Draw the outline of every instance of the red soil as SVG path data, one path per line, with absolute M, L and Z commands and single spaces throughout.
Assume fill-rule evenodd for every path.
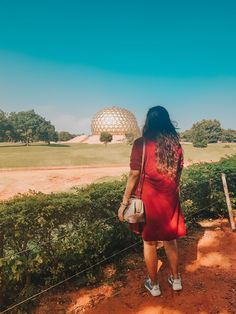
M 89 166 L 67 167 L 24 168 L 0 169 L 0 200 L 8 199 L 18 193 L 25 193 L 29 190 L 42 191 L 40 192 L 46 193 L 62 191 L 66 191 L 75 186 L 79 186 L 89 184 L 103 177 L 113 177 L 120 176 L 124 173 L 128 173 L 129 167 L 126 166 L 104 165 L 98 166 Z
M 121 165 L 103 164 L 105 165 L 81 166 L 50 167 L 24 168 L 4 168 L 0 169 L 0 200 L 4 200 L 14 196 L 16 193 L 25 193 L 30 190 L 39 191 L 45 193 L 57 192 L 70 190 L 73 186 L 79 186 L 89 184 L 102 178 L 112 177 L 110 178 L 119 177 L 125 173 L 129 173 L 129 166 L 125 165 Z M 186 167 L 190 164 L 186 161 L 185 166 Z
M 162 248 L 158 250 L 159 262 L 159 277 L 162 293 L 160 297 L 154 298 L 147 292 L 143 286 L 143 280 L 146 274 L 145 268 L 141 254 L 134 253 L 129 256 L 127 260 L 127 269 L 124 280 L 114 282 L 110 285 L 106 284 L 101 285 L 95 288 L 85 288 L 71 291 L 67 290 L 64 292 L 52 292 L 42 297 L 40 304 L 34 314 L 51 314 L 68 313 L 75 314 L 79 313 L 92 314 L 189 314 L 236 314 L 236 234 L 231 231 L 228 220 L 224 219 L 217 220 L 205 220 L 200 222 L 198 226 L 193 230 L 188 232 L 187 236 L 178 240 L 179 245 L 180 267 L 183 283 L 183 289 L 180 293 L 172 291 L 167 282 L 167 277 L 169 273 L 168 265 L 166 257 Z M 109 271 L 107 275 L 109 278 Z

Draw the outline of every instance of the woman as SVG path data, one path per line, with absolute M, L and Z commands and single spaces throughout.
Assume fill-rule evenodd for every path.
M 130 225 L 131 230 L 137 233 L 141 233 L 144 244 L 144 258 L 149 276 L 145 281 L 145 286 L 153 296 L 159 296 L 161 293 L 157 273 L 157 257 L 156 248 L 159 241 L 163 241 L 166 254 L 169 262 L 171 273 L 167 279 L 173 290 L 181 290 L 182 286 L 180 274 L 178 268 L 178 249 L 176 239 L 186 234 L 186 229 L 180 205 L 178 187 L 183 165 L 183 158 L 182 149 L 179 141 L 179 137 L 171 121 L 168 113 L 166 109 L 160 106 L 156 106 L 149 109 L 143 129 L 142 137 L 136 139 L 133 145 L 130 160 L 130 171 L 122 202 L 119 209 L 118 214 L 120 221 L 123 221 L 123 213 L 128 204 L 129 199 L 131 194 L 137 193 L 137 187 L 139 179 L 142 157 L 143 145 L 145 145 L 145 152 L 143 172 L 142 196 L 141 197 L 144 203 L 146 220 L 145 224 Z

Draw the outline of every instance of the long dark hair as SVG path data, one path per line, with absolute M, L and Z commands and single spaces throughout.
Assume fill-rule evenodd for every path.
M 174 177 L 176 174 L 176 170 L 178 163 L 176 151 L 180 145 L 179 142 L 179 136 L 177 132 L 175 127 L 171 121 L 168 111 L 162 106 L 156 106 L 149 109 L 147 113 L 146 120 L 143 128 L 142 135 L 145 140 L 156 140 L 156 163 L 158 171 L 171 177 Z
M 160 106 L 157 106 L 150 108 L 147 113 L 146 120 L 144 125 L 142 134 L 145 139 L 149 139 L 152 140 L 157 138 L 157 137 L 162 135 L 167 136 L 178 138 L 179 137 L 175 127 L 174 126 L 170 119 L 169 113 L 168 112 L 164 107 Z

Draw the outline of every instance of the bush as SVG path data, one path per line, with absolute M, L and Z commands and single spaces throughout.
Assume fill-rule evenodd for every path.
M 42 193 L 31 193 L 17 196 L 7 201 L 0 202 L 0 264 L 1 272 L 0 279 L 1 287 L 0 296 L 6 305 L 20 300 L 38 291 L 46 285 L 55 283 L 91 265 L 136 241 L 137 237 L 129 231 L 127 227 L 115 218 L 119 204 L 122 199 L 127 177 L 111 182 L 92 184 L 86 187 L 74 189 L 72 193 L 53 193 L 46 195 Z M 216 216 L 226 214 L 225 200 L 220 175 L 221 171 L 226 174 L 229 187 L 233 201 L 235 201 L 236 181 L 236 156 L 209 164 L 205 163 L 194 165 L 184 170 L 181 182 L 181 192 L 182 206 L 186 224 L 188 226 L 201 215 L 206 216 L 212 215 Z M 85 275 L 89 278 L 94 278 L 89 270 Z
M 197 139 L 193 141 L 193 146 L 199 148 L 203 148 L 207 147 L 208 143 L 207 144 L 207 140 L 203 139 L 204 140 L 199 140 Z
M 108 183 L 93 184 L 85 188 L 77 189 L 72 193 L 54 193 L 47 195 L 40 193 L 30 193 L 26 195 L 19 195 L 5 202 L 1 202 L 0 213 L 1 235 L 3 239 L 2 255 L 0 260 L 1 274 L 1 284 L 2 294 L 6 303 L 16 302 L 32 293 L 38 287 L 53 283 L 95 263 L 100 260 L 125 247 L 134 241 L 135 236 L 131 234 L 125 225 L 119 223 L 117 218 L 113 219 L 116 214 L 123 194 L 125 183 L 125 177 L 121 180 Z
M 226 215 L 227 213 L 225 201 L 225 197 L 222 186 L 221 175 L 222 172 L 226 174 L 228 186 L 233 202 L 235 202 L 236 196 L 236 155 L 229 158 L 224 158 L 220 161 L 216 163 L 205 163 L 195 164 L 185 169 L 184 169 L 181 181 L 180 191 L 181 191 L 182 206 L 185 218 L 187 221 L 194 217 L 199 217 L 199 214 L 208 216 L 211 215 L 215 216 L 220 215 Z

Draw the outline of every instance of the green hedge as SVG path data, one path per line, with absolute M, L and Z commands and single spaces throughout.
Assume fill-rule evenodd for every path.
M 201 216 L 213 216 L 226 215 L 227 212 L 224 193 L 221 178 L 221 173 L 225 173 L 232 202 L 235 203 L 236 193 L 236 155 L 222 159 L 218 162 L 214 163 L 201 163 L 193 165 L 184 170 L 182 174 L 180 192 L 182 203 L 182 207 L 186 222 L 188 226 L 191 222 Z
M 115 216 L 124 191 L 125 179 L 108 183 L 92 184 L 86 188 L 76 190 L 72 193 L 54 193 L 47 195 L 40 193 L 33 193 L 17 196 L 0 204 L 0 218 L 3 259 L 0 259 L 1 275 L 1 292 L 5 303 L 15 302 L 37 291 L 35 286 L 42 286 L 54 283 L 87 267 L 134 242 L 134 238 L 125 225 L 119 223 Z M 18 255 L 13 255 L 23 250 L 28 250 Z
M 47 195 L 42 193 L 32 193 L 16 196 L 9 200 L 0 202 L 0 240 L 1 300 L 6 306 L 21 300 L 46 286 L 57 282 L 83 269 L 137 241 L 137 237 L 132 234 L 124 224 L 120 224 L 117 218 L 112 218 L 116 215 L 124 190 L 127 178 L 123 176 L 121 180 L 111 182 L 92 184 L 84 188 L 76 188 L 70 193 L 52 193 Z M 226 173 L 233 202 L 235 201 L 236 181 L 236 156 L 210 164 L 205 163 L 194 165 L 184 170 L 181 183 L 181 192 L 182 206 L 187 226 L 190 226 L 192 221 L 202 215 L 226 215 L 226 208 L 220 175 L 221 171 Z M 91 272 L 86 272 L 88 282 L 90 277 Z

